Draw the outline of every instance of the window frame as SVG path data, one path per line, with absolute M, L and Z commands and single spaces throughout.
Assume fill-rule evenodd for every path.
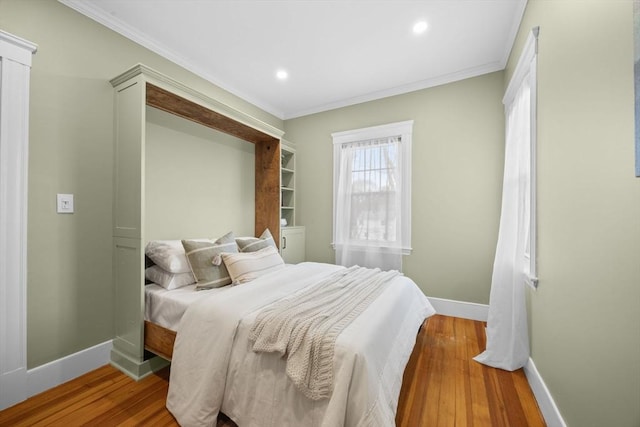
M 400 172 L 402 179 L 401 193 L 402 201 L 400 244 L 402 255 L 408 255 L 412 253 L 411 240 L 411 164 L 413 120 L 412 120 L 332 133 L 333 145 L 346 145 L 354 143 L 396 137 L 401 139 L 398 155 L 404 157 L 403 166 Z M 340 163 L 334 149 L 333 186 L 333 232 L 332 247 L 336 250 L 343 242 L 336 242 L 336 214 L 339 177 L 340 169 L 335 165 Z M 386 242 L 382 242 L 376 249 L 381 252 L 389 251 L 397 247 L 383 244 Z M 359 239 L 348 243 L 357 248 Z M 371 246 L 366 246 L 367 250 L 371 250 Z
M 507 111 L 507 107 L 513 100 L 525 78 L 529 78 L 530 90 L 530 160 L 529 193 L 528 197 L 529 205 L 529 245 L 525 249 L 525 283 L 535 289 L 538 285 L 537 256 L 537 140 L 537 59 L 539 27 L 534 27 L 529 34 L 520 57 L 508 85 L 502 102 L 505 106 L 505 116 Z

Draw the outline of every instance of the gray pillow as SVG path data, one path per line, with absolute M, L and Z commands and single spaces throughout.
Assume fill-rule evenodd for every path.
M 230 276 L 225 266 L 221 261 L 220 254 L 224 252 L 229 253 L 237 253 L 237 245 L 232 231 L 214 241 L 181 240 L 185 251 L 186 256 L 196 281 L 196 290 L 216 288 L 230 284 L 231 280 Z
M 276 248 L 269 246 L 256 252 L 237 253 L 233 254 L 229 253 L 222 254 L 222 258 L 230 273 L 234 285 L 245 283 L 255 279 L 265 274 L 285 268 L 284 262 Z
M 236 238 L 236 242 L 240 252 L 255 252 L 259 250 L 263 249 L 267 247 L 273 247 L 277 249 L 277 247 L 271 233 L 270 233 L 269 229 L 266 229 L 259 238 L 253 237 L 244 237 Z

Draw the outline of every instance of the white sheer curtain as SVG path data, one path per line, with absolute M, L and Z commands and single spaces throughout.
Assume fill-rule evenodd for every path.
M 395 270 L 402 271 L 402 256 L 410 251 L 410 137 L 395 136 L 348 142 L 334 142 L 334 247 L 336 251 L 336 264 L 348 266 L 357 265 L 385 270 Z
M 522 367 L 527 363 L 530 352 L 525 297 L 525 284 L 529 280 L 530 268 L 531 215 L 532 157 L 532 98 L 535 86 L 535 43 L 532 58 L 528 58 L 524 54 L 510 85 L 505 96 L 506 132 L 505 161 L 502 204 L 498 238 L 491 287 L 487 334 L 487 346 L 484 352 L 475 357 L 476 361 L 498 368 L 512 371 Z

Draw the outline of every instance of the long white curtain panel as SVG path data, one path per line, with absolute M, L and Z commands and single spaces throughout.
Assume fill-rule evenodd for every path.
M 522 367 L 527 363 L 530 353 L 525 296 L 526 284 L 538 280 L 530 276 L 535 273 L 530 260 L 535 258 L 535 236 L 533 224 L 532 205 L 535 174 L 533 168 L 535 132 L 535 101 L 535 69 L 536 59 L 535 39 L 538 33 L 535 29 L 515 72 L 504 99 L 506 120 L 506 137 L 502 205 L 497 246 L 493 270 L 487 328 L 487 349 L 474 359 L 479 362 L 494 367 L 512 371 Z

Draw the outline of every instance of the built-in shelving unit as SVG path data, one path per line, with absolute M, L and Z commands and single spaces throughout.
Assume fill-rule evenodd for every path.
M 286 226 L 296 226 L 295 213 L 295 150 L 291 147 L 290 143 L 283 143 L 281 146 L 281 167 L 280 171 L 281 175 L 281 219 L 286 220 Z M 284 221 L 283 222 L 282 226 L 285 226 Z
M 298 225 L 296 217 L 296 152 L 292 142 L 282 141 L 281 148 L 281 163 L 280 172 L 281 178 L 281 208 L 280 251 L 283 258 L 287 263 L 297 263 L 305 261 L 305 227 Z
M 139 64 L 110 81 L 115 90 L 115 142 L 113 250 L 115 301 L 115 334 L 110 362 L 134 378 L 141 378 L 153 370 L 156 358 L 146 358 L 144 348 L 144 258 L 146 209 L 145 200 L 146 107 L 153 107 L 202 125 L 234 136 L 255 144 L 255 235 L 260 235 L 265 229 L 270 228 L 276 242 L 280 242 L 281 185 L 280 142 L 283 132 L 255 118 L 213 99 L 143 65 Z

